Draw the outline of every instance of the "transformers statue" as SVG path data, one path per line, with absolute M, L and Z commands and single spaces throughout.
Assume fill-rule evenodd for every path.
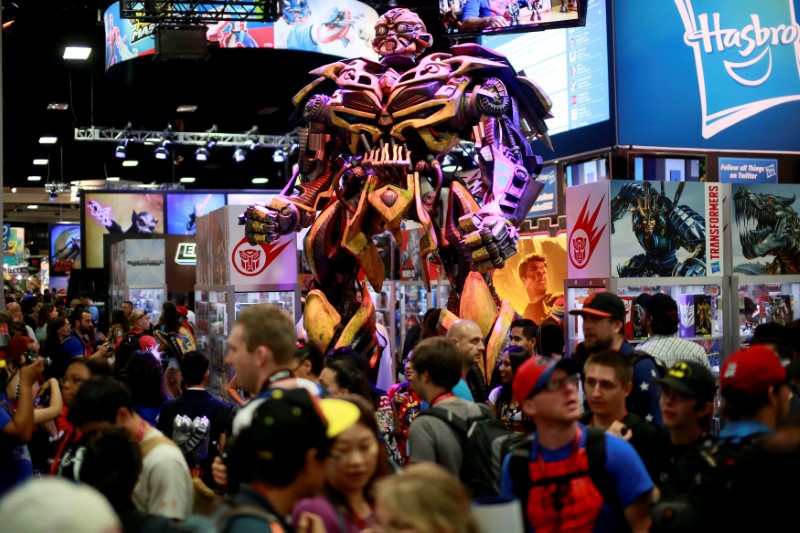
M 308 340 L 324 351 L 347 345 L 367 355 L 374 349 L 375 312 L 367 285 L 357 280 L 360 269 L 375 291 L 381 291 L 385 269 L 372 238 L 388 230 L 398 239 L 402 219 L 418 221 L 425 232 L 420 244 L 422 270 L 428 290 L 427 260 L 442 264 L 453 289 L 440 323 L 444 329 L 458 317 L 476 320 L 488 341 L 482 372 L 490 374 L 515 313 L 508 302 L 500 303 L 488 285 L 489 273 L 516 252 L 517 231 L 543 186 L 536 181 L 542 159 L 532 153 L 529 139 L 536 135 L 549 145 L 544 119 L 550 116 L 551 101 L 533 82 L 517 75 L 505 57 L 472 43 L 454 46 L 451 53 L 435 53 L 418 58 L 433 42 L 416 13 L 400 8 L 388 11 L 376 22 L 373 48 L 381 57 L 380 62 L 359 58 L 339 61 L 312 71 L 319 77 L 299 92 L 293 101 L 307 126 L 298 128 L 300 143 L 299 175 L 268 205 L 252 204 L 241 218 L 250 244 L 270 243 L 282 236 L 310 226 L 304 245 L 314 280 L 303 312 Z M 446 184 L 442 169 L 443 158 L 463 140 L 474 140 L 481 170 L 468 186 L 456 179 Z
M 733 272 L 751 275 L 796 274 L 800 271 L 800 217 L 793 207 L 795 197 L 783 197 L 771 194 L 753 192 L 745 188 L 739 188 L 734 197 L 735 219 L 738 230 L 743 256 L 750 260 L 759 257 L 775 256 L 773 260 L 767 263 L 746 263 L 735 266 Z
M 660 193 L 656 191 L 650 182 L 624 184 L 611 203 L 612 234 L 614 231 L 614 223 L 622 218 L 627 211 L 631 212 L 633 232 L 645 253 L 633 256 L 622 265 L 617 266 L 618 276 L 623 277 L 686 276 L 704 276 L 706 271 L 705 258 L 705 219 L 689 207 L 678 203 L 684 187 L 684 183 L 679 183 L 673 200 L 666 197 L 662 181 Z M 693 255 L 679 263 L 676 253 L 681 248 L 688 250 Z

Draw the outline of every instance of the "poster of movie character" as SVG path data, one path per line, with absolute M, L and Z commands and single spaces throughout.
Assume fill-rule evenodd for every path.
M 21 264 L 23 260 L 25 247 L 25 229 L 4 224 L 3 229 L 4 233 L 3 240 L 3 264 L 9 266 L 16 266 Z
M 200 217 L 222 207 L 226 204 L 225 194 L 198 193 L 200 194 L 167 194 L 167 233 L 174 235 L 196 235 L 196 221 Z
M 401 242 L 399 243 L 400 261 L 400 281 L 408 281 L 423 280 L 423 264 L 420 253 L 420 244 L 421 240 L 424 235 L 424 231 L 421 225 L 413 223 L 403 222 L 403 228 L 400 232 L 401 236 Z M 435 264 L 427 263 L 429 279 L 433 280 L 437 279 L 437 269 Z M 385 270 L 385 277 L 389 277 L 389 271 Z
M 515 311 L 524 318 L 528 318 L 539 324 L 547 317 L 552 316 L 561 321 L 564 311 L 563 296 L 564 280 L 567 276 L 566 233 L 562 232 L 554 237 L 547 235 L 522 235 L 517 245 L 519 252 L 507 260 L 504 267 L 495 271 L 493 277 L 494 286 L 499 297 L 510 302 Z
M 790 184 L 732 184 L 733 209 L 732 262 L 734 275 L 775 275 L 800 273 L 800 191 L 800 185 Z
M 81 246 L 80 225 L 54 225 L 50 226 L 50 243 L 51 271 L 53 276 L 62 275 L 67 275 L 73 269 L 81 269 Z
M 712 275 L 707 269 L 705 184 L 699 183 L 613 181 L 610 187 L 611 247 L 611 275 L 615 277 L 675 277 Z M 718 235 L 716 242 L 718 251 L 720 244 Z M 719 227 L 719 212 L 715 217 Z
M 103 234 L 159 234 L 164 232 L 164 196 L 159 193 L 131 194 L 94 193 L 86 192 L 82 197 L 84 204 L 85 236 L 83 241 L 86 251 L 86 268 L 103 268 Z

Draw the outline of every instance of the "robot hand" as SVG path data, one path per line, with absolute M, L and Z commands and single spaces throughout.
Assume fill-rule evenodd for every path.
M 459 217 L 459 226 L 463 236 L 460 241 L 467 253 L 473 270 L 484 272 L 504 266 L 505 260 L 517 252 L 516 244 L 520 238 L 517 231 L 506 219 L 495 215 L 483 215 L 476 212 Z
M 250 245 L 275 242 L 283 235 L 290 234 L 298 228 L 301 218 L 298 208 L 292 204 L 275 197 L 268 205 L 256 203 L 250 206 L 240 218 L 240 224 L 245 225 L 245 235 Z

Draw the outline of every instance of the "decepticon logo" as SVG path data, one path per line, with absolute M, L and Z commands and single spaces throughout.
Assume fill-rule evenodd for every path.
M 773 0 L 769 2 L 754 2 L 750 0 L 675 0 L 685 28 L 684 42 L 694 50 L 702 111 L 702 136 L 707 139 L 743 120 L 782 103 L 800 100 L 800 27 L 795 18 L 793 0 Z
M 591 215 L 587 212 L 590 197 L 587 198 L 570 235 L 568 244 L 570 261 L 577 269 L 583 269 L 588 263 L 596 248 L 597 243 L 606 227 L 605 225 L 598 229 L 595 224 L 605 199 L 604 194 Z

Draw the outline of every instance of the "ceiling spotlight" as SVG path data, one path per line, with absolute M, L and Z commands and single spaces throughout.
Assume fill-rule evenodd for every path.
M 273 162 L 278 163 L 282 163 L 285 161 L 286 157 L 286 153 L 281 149 L 276 149 L 273 154 L 272 158 Z
M 53 102 L 47 105 L 47 110 L 52 111 L 64 111 L 69 109 L 69 103 Z
M 38 166 L 46 166 L 48 163 L 48 159 L 42 158 L 37 158 L 33 160 L 33 165 Z
M 238 163 L 240 163 L 244 162 L 247 156 L 247 152 L 244 148 L 238 147 L 235 151 L 233 156 L 234 160 Z
M 106 181 L 111 182 L 118 182 L 120 181 L 120 177 L 116 176 L 108 176 L 106 179 Z
M 139 164 L 138 160 L 126 160 L 122 162 L 122 166 L 125 167 L 135 167 Z
M 254 178 L 250 181 L 254 184 L 264 184 L 269 182 L 268 178 L 264 177 L 257 177 L 255 178 Z
M 124 142 L 126 143 L 122 143 L 117 146 L 115 152 L 115 157 L 121 159 L 125 159 L 126 157 L 126 147 L 127 141 Z
M 87 60 L 91 52 L 91 48 L 83 46 L 67 46 L 64 51 L 63 58 L 67 60 Z
M 179 181 L 182 183 L 193 183 L 197 180 L 196 179 L 195 177 L 185 176 L 183 177 L 181 177 Z
M 167 147 L 169 143 L 165 141 L 154 150 L 154 157 L 159 160 L 166 160 L 170 156 L 170 152 Z
M 58 196 L 58 195 L 55 189 L 51 190 L 48 196 L 48 200 L 51 201 L 51 202 L 56 200 Z
M 57 137 L 53 136 L 43 136 L 39 138 L 39 143 L 42 144 L 56 144 L 57 142 Z
M 255 151 L 260 149 L 264 146 L 259 142 L 258 138 L 254 138 L 251 142 L 251 143 L 249 147 L 250 151 Z
M 194 153 L 196 161 L 203 162 L 207 161 L 210 156 L 209 150 L 204 147 L 198 147 Z
M 28 176 L 27 180 L 33 182 L 41 181 L 42 179 L 42 177 L 37 175 L 32 175 Z
M 40 207 L 36 204 L 31 204 L 26 206 L 28 207 L 26 208 L 33 210 L 37 209 Z

